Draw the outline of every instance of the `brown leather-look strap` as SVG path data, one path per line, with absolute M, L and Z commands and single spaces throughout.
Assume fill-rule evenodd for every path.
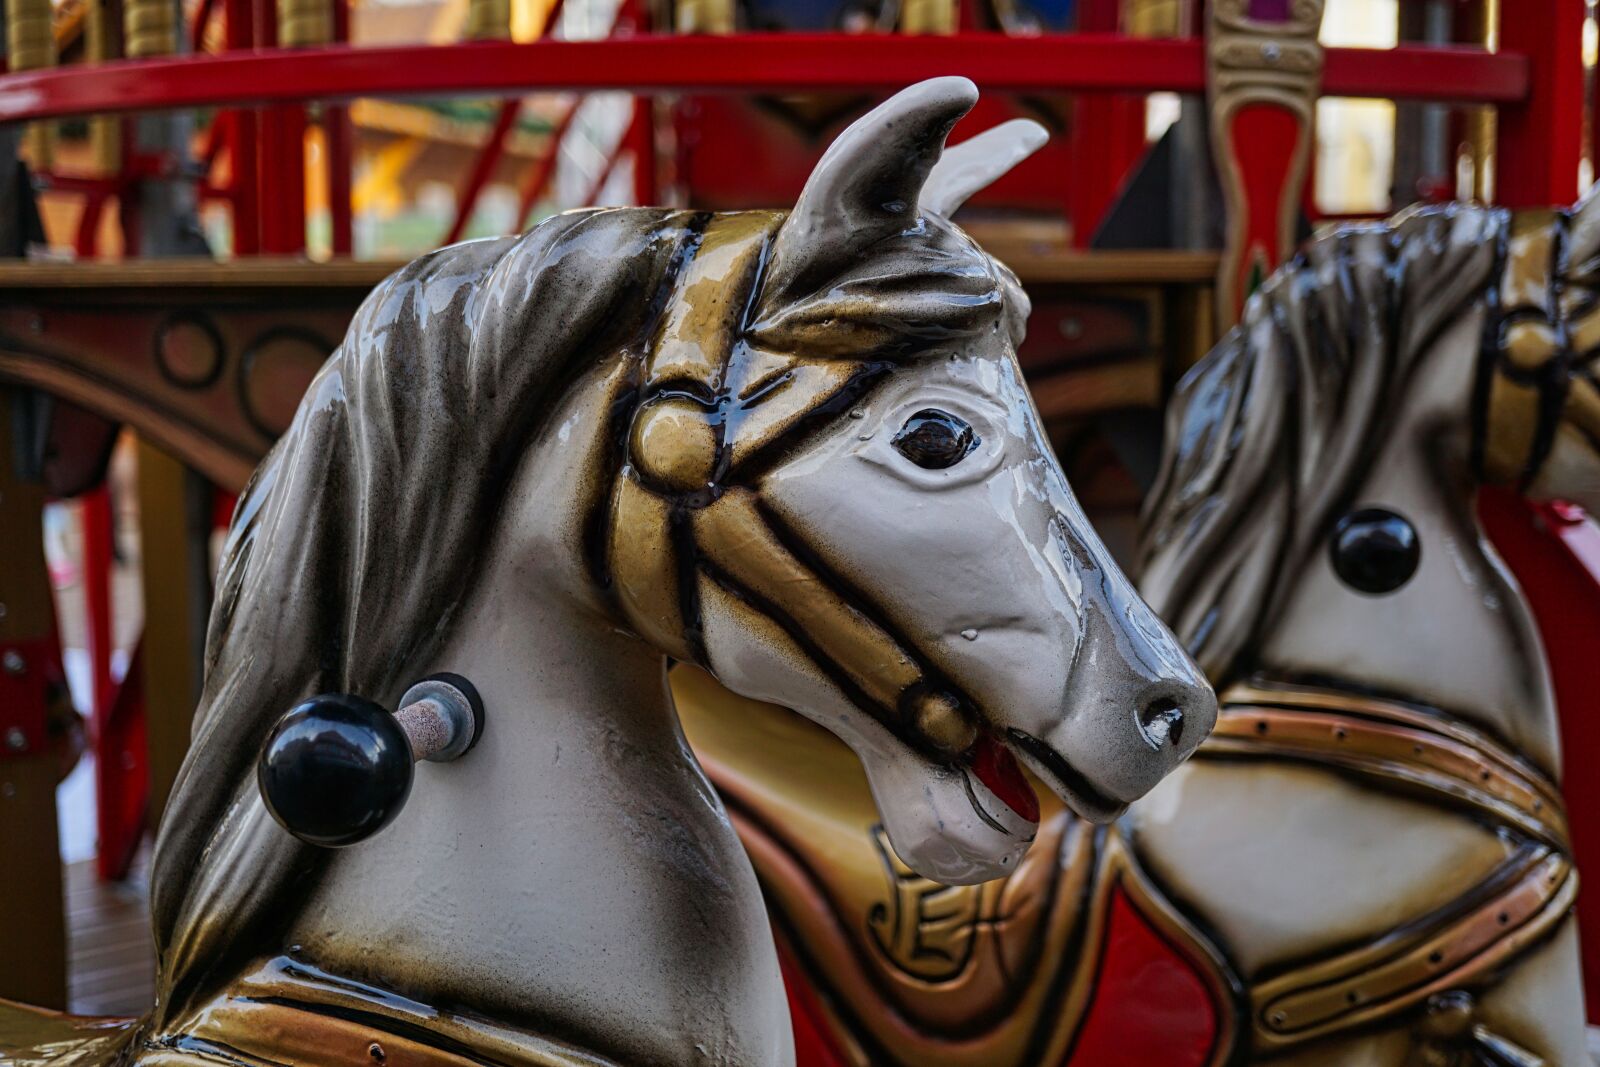
M 1572 909 L 1579 879 L 1570 858 L 1566 815 L 1556 786 L 1535 767 L 1487 735 L 1441 712 L 1380 698 L 1306 686 L 1272 684 L 1268 686 L 1237 685 L 1224 693 L 1217 728 L 1197 757 L 1293 760 L 1323 765 L 1363 777 L 1377 787 L 1430 798 L 1443 806 L 1460 808 L 1523 839 L 1523 844 L 1483 882 L 1454 902 L 1361 945 L 1308 961 L 1250 988 L 1255 1048 L 1274 1051 L 1411 1012 L 1443 993 L 1484 982 L 1553 931 Z
M 1261 689 L 1240 685 L 1224 692 L 1217 727 L 1197 755 L 1201 758 L 1233 757 L 1290 759 L 1329 765 L 1364 776 L 1382 787 L 1425 792 L 1447 806 L 1462 806 L 1564 852 L 1570 850 L 1567 821 L 1559 789 L 1534 767 L 1491 737 L 1448 716 L 1377 698 L 1305 687 Z

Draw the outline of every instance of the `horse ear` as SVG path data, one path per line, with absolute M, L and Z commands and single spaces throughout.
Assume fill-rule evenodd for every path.
M 977 102 L 977 89 L 969 79 L 945 76 L 921 82 L 898 93 L 847 128 L 826 151 L 809 178 L 795 206 L 776 236 L 765 287 L 767 296 L 808 291 L 853 262 L 863 249 L 883 238 L 915 227 L 923 185 L 938 159 L 950 129 Z
M 1569 229 L 1567 256 L 1573 280 L 1582 279 L 1588 284 L 1600 284 L 1600 183 L 1588 191 L 1572 209 Z
M 1014 119 L 998 125 L 946 150 L 930 173 L 921 191 L 920 203 L 924 210 L 948 217 L 970 197 L 1002 176 L 1045 144 L 1049 135 L 1042 125 L 1030 119 Z

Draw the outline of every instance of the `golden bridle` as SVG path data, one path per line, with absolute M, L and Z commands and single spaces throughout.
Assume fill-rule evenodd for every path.
M 1489 289 L 1474 408 L 1474 446 L 1476 465 L 1485 481 L 1526 489 L 1535 480 L 1564 430 L 1578 435 L 1590 450 L 1600 453 L 1600 380 L 1596 376 L 1596 362 L 1600 357 L 1600 256 L 1575 260 L 1574 234 L 1579 208 L 1518 211 L 1499 228 L 1496 266 Z
M 626 621 L 638 634 L 677 659 L 708 666 L 700 621 L 709 600 L 777 647 L 796 646 L 855 704 L 915 748 L 947 762 L 969 751 L 979 737 L 981 717 L 971 701 L 903 636 L 895 625 L 762 501 L 759 480 L 789 445 L 815 423 L 841 416 L 894 366 L 892 362 L 766 352 L 743 337 L 745 321 L 782 214 L 762 212 L 712 215 L 686 255 L 638 380 L 616 412 L 622 456 L 605 505 L 600 581 L 612 591 Z

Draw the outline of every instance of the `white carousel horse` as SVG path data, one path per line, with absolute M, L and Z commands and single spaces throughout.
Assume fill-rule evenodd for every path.
M 1600 505 L 1600 394 L 1594 372 L 1600 345 L 1600 199 L 1567 211 L 1507 211 L 1461 206 L 1427 209 L 1322 237 L 1253 296 L 1242 325 L 1181 384 L 1169 413 L 1166 464 L 1147 511 L 1143 589 L 1224 692 L 1221 723 L 1205 754 L 1132 809 L 1126 834 L 1152 875 L 1209 931 L 1244 989 L 1244 1028 L 1253 1057 L 1287 1065 L 1514 1064 L 1589 1067 L 1572 901 L 1576 888 L 1560 795 L 1557 720 L 1538 632 L 1520 591 L 1475 520 L 1474 493 L 1484 482 L 1512 484 L 1531 496 Z
M 969 81 L 943 78 L 909 88 L 850 128 L 825 154 L 791 214 L 592 210 L 559 216 L 524 237 L 460 244 L 409 265 L 373 293 L 241 500 L 223 563 L 192 750 L 164 819 L 151 882 L 160 971 L 153 1013 L 118 1027 L 0 1014 L 0 1048 L 20 1063 L 262 1064 L 784 1064 L 794 1059 L 784 991 L 760 892 L 725 812 L 684 742 L 663 677 L 668 657 L 705 666 L 736 692 L 789 705 L 847 742 L 864 764 L 895 852 L 923 875 L 977 883 L 1015 868 L 1034 836 L 1034 799 L 1011 753 L 1085 817 L 1105 820 L 1177 767 L 1212 727 L 1215 699 L 1190 660 L 1109 559 L 1072 497 L 1028 397 L 1014 356 L 1029 306 L 1013 277 L 947 220 L 955 206 L 1038 144 L 1036 127 L 1014 125 L 940 161 L 945 135 L 977 98 Z M 414 679 L 439 669 L 471 679 L 489 711 L 479 744 L 456 762 L 421 765 L 408 809 L 383 834 L 343 851 L 308 848 L 273 821 L 256 790 L 255 758 L 279 714 L 322 690 L 390 702 Z
M 1572 903 L 1576 888 L 1559 789 L 1555 717 L 1537 631 L 1519 591 L 1477 526 L 1473 495 L 1487 481 L 1600 506 L 1600 302 L 1600 198 L 1567 212 L 1511 212 L 1460 206 L 1429 209 L 1322 237 L 1264 285 L 1235 329 L 1177 388 L 1161 478 L 1147 511 L 1141 588 L 1225 692 L 1218 727 L 1196 756 L 1104 832 L 1044 799 L 1035 849 L 1011 876 L 987 886 L 946 888 L 916 875 L 884 848 L 869 789 L 842 746 L 821 731 L 720 692 L 692 669 L 675 672 L 681 717 L 750 851 L 770 906 L 813 1067 L 1105 1067 L 1110 1064 L 1212 1067 L 1257 1061 L 1296 1067 L 1588 1067 Z M 809 799 L 825 781 L 835 796 L 823 811 Z

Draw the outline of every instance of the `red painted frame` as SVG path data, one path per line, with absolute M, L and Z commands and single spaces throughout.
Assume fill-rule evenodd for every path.
M 1204 92 L 1204 48 L 1198 40 L 1151 40 L 1104 34 L 1057 35 L 1028 38 L 989 34 L 934 36 L 750 34 L 712 37 L 648 36 L 587 41 L 477 42 L 450 46 L 338 47 L 293 50 L 268 48 L 226 55 L 126 61 L 10 74 L 0 77 L 0 122 L 40 120 L 82 114 L 177 108 L 277 104 L 346 98 L 574 90 L 767 92 L 896 89 L 916 80 L 944 74 L 963 74 L 989 90 L 1028 92 Z M 1392 49 L 1328 49 L 1324 86 L 1325 95 L 1503 104 L 1523 102 L 1530 95 L 1530 69 L 1525 55 L 1455 47 L 1403 47 Z

